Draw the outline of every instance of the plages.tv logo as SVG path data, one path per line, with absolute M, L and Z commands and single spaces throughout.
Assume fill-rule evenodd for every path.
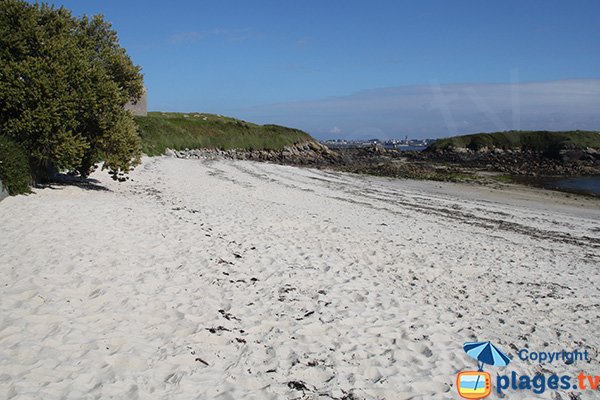
M 510 358 L 489 341 L 485 342 L 468 342 L 464 344 L 463 349 L 467 354 L 478 362 L 478 371 L 464 371 L 459 373 L 457 377 L 456 384 L 457 389 L 460 396 L 466 399 L 482 399 L 488 397 L 492 390 L 491 376 L 488 372 L 482 371 L 485 364 L 502 367 L 507 366 L 510 362 Z

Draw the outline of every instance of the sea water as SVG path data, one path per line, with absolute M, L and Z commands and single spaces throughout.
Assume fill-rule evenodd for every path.
M 587 176 L 583 177 L 560 178 L 548 180 L 547 187 L 562 190 L 584 193 L 600 196 L 600 176 Z
M 516 182 L 528 185 L 549 189 L 596 196 L 600 197 L 600 176 L 559 177 L 540 177 L 518 176 L 513 176 Z

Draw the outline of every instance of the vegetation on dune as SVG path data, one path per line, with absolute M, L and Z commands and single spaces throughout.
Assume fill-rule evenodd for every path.
M 549 154 L 556 154 L 562 150 L 582 150 L 588 148 L 600 148 L 600 133 L 589 131 L 505 131 L 507 132 L 486 133 L 482 133 L 451 137 L 438 140 L 430 145 L 426 151 L 439 151 L 450 150 L 454 148 L 465 148 L 476 151 L 486 148 L 491 149 L 495 148 L 505 150 L 518 150 L 538 152 Z
M 10 195 L 15 195 L 29 192 L 29 186 L 31 179 L 29 171 L 28 161 L 24 150 L 19 144 L 9 138 L 0 136 L 0 179 Z
M 50 176 L 57 170 L 73 170 L 86 177 L 100 159 L 116 180 L 120 178 L 139 162 L 140 142 L 133 118 L 123 107 L 128 101 L 136 101 L 143 93 L 143 84 L 139 66 L 135 66 L 119 43 L 111 25 L 100 16 L 76 18 L 66 9 L 38 3 L 32 4 L 22 0 L 3 0 L 0 5 L 0 135 L 11 138 L 24 148 L 33 176 L 41 181 Z
M 259 125 L 235 119 L 212 114 L 196 113 L 174 113 L 152 112 L 145 117 L 135 117 L 142 141 L 142 151 L 149 155 L 162 155 L 167 148 L 176 150 L 204 148 L 258 150 L 277 150 L 288 146 L 313 140 L 310 135 L 300 130 L 274 125 Z

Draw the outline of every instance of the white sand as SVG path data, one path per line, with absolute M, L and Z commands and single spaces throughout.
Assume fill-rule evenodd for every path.
M 511 355 L 524 346 L 543 351 L 588 347 L 595 358 L 590 364 L 548 364 L 545 370 L 576 375 L 582 370 L 599 375 L 600 321 L 600 202 L 533 190 L 501 190 L 427 182 L 397 181 L 250 162 L 219 161 L 215 162 L 154 158 L 145 160 L 126 184 L 115 183 L 104 173 L 93 174 L 108 191 L 61 186 L 3 200 L 0 210 L 0 398 L 31 399 L 127 398 L 132 399 L 340 399 L 350 393 L 361 399 L 458 399 L 453 383 L 457 372 L 477 366 L 462 350 L 463 341 L 491 340 Z M 517 360 L 508 368 L 531 375 L 540 368 Z M 550 398 L 550 394 L 510 391 L 507 398 Z M 290 381 L 303 381 L 308 389 L 296 391 Z M 581 398 L 599 398 L 587 392 Z

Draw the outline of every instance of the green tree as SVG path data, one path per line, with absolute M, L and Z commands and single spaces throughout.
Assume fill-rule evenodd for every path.
M 29 168 L 26 155 L 21 146 L 10 139 L 0 136 L 0 177 L 1 183 L 8 191 L 10 195 L 15 195 L 29 192 L 30 177 Z
M 143 93 L 143 80 L 139 67 L 134 65 L 118 41 L 116 33 L 102 16 L 76 18 L 68 10 L 44 4 L 30 4 L 20 0 L 0 0 L 0 135 L 13 138 L 25 148 L 34 178 L 44 179 L 57 170 L 74 170 L 87 177 L 97 162 L 104 160 L 104 165 L 115 179 L 120 179 L 140 161 L 140 140 L 133 118 L 123 107 L 129 101 L 137 101 Z

